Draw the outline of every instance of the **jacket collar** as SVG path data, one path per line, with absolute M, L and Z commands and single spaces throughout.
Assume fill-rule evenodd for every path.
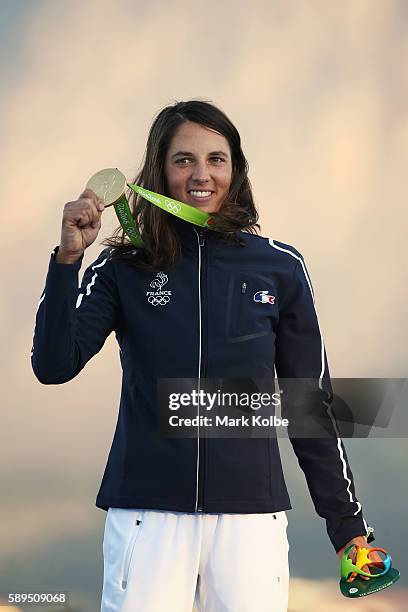
M 199 235 L 203 236 L 207 245 L 211 244 L 214 249 L 217 250 L 225 248 L 227 243 L 221 239 L 219 232 L 206 228 L 201 227 L 172 215 L 171 222 L 180 238 L 183 252 L 192 251 L 197 251 L 199 242 Z M 236 243 L 230 242 L 228 246 L 236 248 Z M 235 233 L 237 237 L 242 236 L 242 232 L 236 231 Z
M 189 243 L 198 244 L 198 234 L 202 234 L 205 238 L 214 232 L 206 228 L 203 228 L 194 224 L 179 218 L 179 217 L 172 216 L 172 224 L 181 239 L 182 243 Z

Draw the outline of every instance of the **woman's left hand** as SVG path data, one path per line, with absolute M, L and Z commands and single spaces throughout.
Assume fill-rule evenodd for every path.
M 367 548 L 371 548 L 370 544 L 367 544 L 366 536 L 356 536 L 350 540 L 347 544 L 340 549 L 337 554 L 340 561 L 346 548 L 352 544 L 355 544 L 361 547 Z M 383 560 L 375 550 L 368 555 L 371 561 L 379 562 L 383 563 Z M 349 556 L 352 560 L 354 564 L 356 560 L 356 553 L 355 548 L 349 553 Z M 366 563 L 361 569 L 366 572 L 370 574 L 370 570 Z M 369 580 L 369 577 L 359 575 L 360 579 Z

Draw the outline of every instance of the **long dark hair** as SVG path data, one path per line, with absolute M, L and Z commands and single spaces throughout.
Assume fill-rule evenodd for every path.
M 242 151 L 239 133 L 227 116 L 218 108 L 209 102 L 198 100 L 191 100 L 178 102 L 162 109 L 155 118 L 149 132 L 142 168 L 133 180 L 139 186 L 169 197 L 164 167 L 166 154 L 176 130 L 183 122 L 190 121 L 215 130 L 226 138 L 231 149 L 232 165 L 232 178 L 229 191 L 217 214 L 217 226 L 221 231 L 214 231 L 218 238 L 243 244 L 239 236 L 239 230 L 255 233 L 260 226 L 257 222 L 259 216 L 255 206 L 248 174 L 248 163 Z M 101 243 L 111 248 L 110 257 L 126 259 L 130 265 L 146 268 L 154 271 L 161 270 L 174 266 L 181 253 L 180 239 L 171 218 L 171 214 L 151 204 L 128 188 L 126 193 L 133 216 L 140 230 L 145 245 L 136 249 L 121 227 L 117 228 L 112 235 Z

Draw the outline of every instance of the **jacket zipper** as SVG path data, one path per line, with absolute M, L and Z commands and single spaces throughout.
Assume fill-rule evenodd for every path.
M 202 251 L 205 244 L 205 239 L 204 232 L 202 229 L 197 232 L 194 227 L 197 236 L 199 249 L 198 254 L 198 287 L 199 309 L 199 354 L 198 377 L 198 391 L 200 391 L 200 385 L 202 374 L 203 352 L 203 314 L 201 289 L 202 283 Z M 204 466 L 205 437 L 202 439 L 200 448 L 199 426 L 198 424 L 197 447 L 197 460 L 196 483 L 196 495 L 195 512 L 203 512 L 203 507 L 204 479 L 203 468 L 200 469 L 200 451 L 201 453 L 201 461 Z M 200 407 L 198 403 L 198 416 L 200 416 Z

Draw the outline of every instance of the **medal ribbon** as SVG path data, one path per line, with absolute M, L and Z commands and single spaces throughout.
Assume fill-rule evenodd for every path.
M 199 210 L 192 206 L 180 201 L 173 199 L 143 188 L 135 184 L 127 183 L 129 188 L 151 203 L 175 216 L 198 226 L 216 230 L 216 219 L 210 214 Z M 123 194 L 119 200 L 114 204 L 116 214 L 123 229 L 134 245 L 138 247 L 143 246 L 143 241 L 141 237 L 140 232 L 133 217 L 125 194 Z

